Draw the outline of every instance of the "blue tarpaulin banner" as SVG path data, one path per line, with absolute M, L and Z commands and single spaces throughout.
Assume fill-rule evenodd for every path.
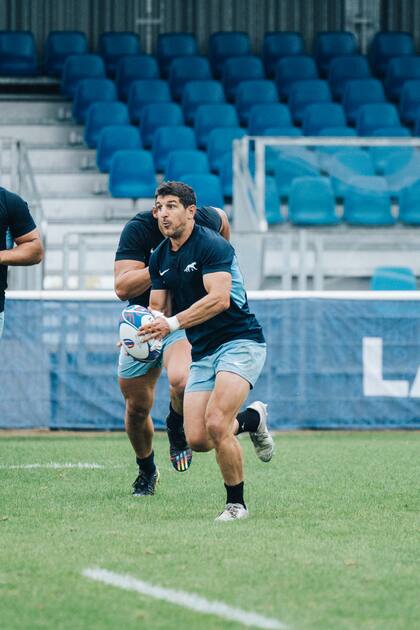
M 268 347 L 268 356 L 264 370 L 249 399 L 268 402 L 270 427 L 279 429 L 318 428 L 420 428 L 420 301 L 414 299 L 343 299 L 308 297 L 265 299 L 251 299 L 250 305 L 263 327 Z M 117 325 L 122 306 L 117 300 L 73 299 L 8 299 L 6 303 L 5 328 L 0 344 L 0 428 L 29 428 L 36 427 L 94 429 L 123 429 L 124 405 L 117 381 Z M 153 415 L 157 428 L 162 427 L 168 408 L 168 383 L 164 372 L 158 383 Z

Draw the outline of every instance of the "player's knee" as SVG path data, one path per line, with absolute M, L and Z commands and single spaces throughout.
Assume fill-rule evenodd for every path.
M 186 439 L 188 444 L 193 451 L 198 452 L 205 452 L 210 451 L 212 447 L 209 443 L 207 435 L 196 432 L 190 432 L 186 431 Z
M 177 397 L 182 398 L 184 393 L 187 381 L 187 377 L 188 377 L 187 373 L 177 372 L 177 373 L 169 375 L 169 381 L 172 393 Z
M 224 438 L 226 434 L 226 429 L 224 421 L 223 414 L 215 409 L 207 413 L 205 419 L 206 429 L 210 438 L 216 445 L 221 442 Z
M 146 421 L 150 412 L 149 406 L 144 403 L 144 401 L 132 399 L 128 399 L 126 402 L 126 409 L 127 415 L 131 421 L 142 422 Z

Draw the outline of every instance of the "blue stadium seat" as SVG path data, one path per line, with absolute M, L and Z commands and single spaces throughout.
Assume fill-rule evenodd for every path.
M 175 59 L 172 62 L 169 69 L 169 83 L 172 93 L 174 99 L 178 100 L 182 99 L 182 95 L 185 84 L 190 81 L 207 80 L 213 79 L 209 63 L 207 58 L 199 56 L 191 56 L 189 57 L 183 57 Z
M 270 174 L 275 173 L 277 162 L 279 155 L 291 155 L 303 159 L 308 163 L 318 166 L 318 161 L 315 154 L 304 147 L 282 146 L 276 145 L 278 146 L 267 146 L 265 150 L 265 171 Z M 265 128 L 262 133 L 263 136 L 284 137 L 299 137 L 303 135 L 301 129 L 290 125 L 291 126 L 271 127 Z
M 290 56 L 281 58 L 277 63 L 276 67 L 275 78 L 280 98 L 283 99 L 287 99 L 289 95 L 292 85 L 297 81 L 309 79 L 318 79 L 318 71 L 314 60 L 311 56 L 302 55 L 300 56 Z
M 223 195 L 226 198 L 232 198 L 233 192 L 233 157 L 232 152 L 228 152 L 223 155 L 221 163 L 220 176 L 220 181 L 222 189 Z
M 231 57 L 244 56 L 251 54 L 251 47 L 249 35 L 244 32 L 234 32 L 236 31 L 224 32 L 221 31 L 212 33 L 209 38 L 208 53 L 212 69 L 215 76 L 220 78 L 222 66 L 225 60 Z
M 366 57 L 359 55 L 354 55 L 350 56 L 342 56 L 331 60 L 328 72 L 328 79 L 334 98 L 338 100 L 342 99 L 347 82 L 351 80 L 361 79 L 367 79 L 371 77 L 371 71 Z
M 138 35 L 133 32 L 121 32 L 111 31 L 109 32 L 104 32 L 100 35 L 98 43 L 98 54 L 103 58 L 108 76 L 115 76 L 118 63 L 123 57 L 130 55 L 136 55 L 140 53 L 140 40 Z
M 274 82 L 266 80 L 252 80 L 248 81 L 243 81 L 237 86 L 235 98 L 235 104 L 241 124 L 247 125 L 249 120 L 250 112 L 253 106 L 260 103 L 273 103 L 278 102 L 278 93 Z
M 38 72 L 38 66 L 35 40 L 33 33 L 29 31 L 18 31 L 4 30 L 0 32 L 0 75 L 5 76 L 35 76 Z
M 101 102 L 94 103 L 89 107 L 86 119 L 86 123 L 84 131 L 84 142 L 91 148 L 96 148 L 101 130 L 108 125 L 129 125 L 129 120 L 127 106 L 120 102 Z
M 112 159 L 109 180 L 109 189 L 111 196 L 121 198 L 130 198 L 134 199 L 143 198 L 154 198 L 156 183 L 155 173 L 152 156 L 149 152 L 142 150 L 122 150 L 116 152 Z
M 343 97 L 343 105 L 349 122 L 354 125 L 356 124 L 357 116 L 360 106 L 371 103 L 384 103 L 386 100 L 382 82 L 375 79 L 361 79 L 353 80 L 346 82 Z
M 177 149 L 169 153 L 165 169 L 165 180 L 170 181 L 178 181 L 182 180 L 184 174 L 201 173 L 210 173 L 209 161 L 206 153 L 204 152 L 193 149 Z
M 190 173 L 186 173 L 183 177 L 183 181 L 194 189 L 197 197 L 197 206 L 211 206 L 223 208 L 224 204 L 223 194 L 219 177 L 212 174 Z
M 304 159 L 290 155 L 279 154 L 277 160 L 275 171 L 275 175 L 278 193 L 281 198 L 288 198 L 290 194 L 292 183 L 297 178 L 307 176 L 315 177 L 319 176 L 319 171 L 316 167 L 309 163 Z
M 226 98 L 229 100 L 234 100 L 237 86 L 243 81 L 254 80 L 260 80 L 266 78 L 262 61 L 259 57 L 253 56 L 243 56 L 238 58 L 234 57 L 225 61 L 222 67 L 222 82 L 224 87 Z
M 375 172 L 372 160 L 370 154 L 362 149 L 357 147 L 348 147 L 333 154 L 328 162 L 328 173 L 331 179 L 331 184 L 336 197 L 340 198 L 345 197 L 351 182 L 357 176 L 373 176 Z
M 420 170 L 420 157 L 418 149 L 413 149 L 412 153 L 397 151 L 395 146 L 393 153 L 388 158 L 384 165 L 384 174 L 386 178 L 391 195 L 394 199 L 399 199 L 403 190 L 412 186 L 418 181 Z
M 420 79 L 416 80 L 409 80 L 404 83 L 401 94 L 400 107 L 400 115 L 403 122 L 410 125 L 414 125 L 420 110 Z
M 88 44 L 86 34 L 80 31 L 51 31 L 47 37 L 44 49 L 44 63 L 45 73 L 49 76 L 61 76 L 64 64 L 68 56 L 76 54 L 84 54 L 88 52 Z
M 144 146 L 148 148 L 152 145 L 153 136 L 156 130 L 161 126 L 176 126 L 183 125 L 184 123 L 182 111 L 179 105 L 174 103 L 156 103 L 154 104 L 149 104 L 144 106 L 142 112 L 142 118 L 140 126 L 140 130 Z
M 399 291 L 403 290 L 416 291 L 416 278 L 412 270 L 407 267 L 379 267 L 374 270 L 371 280 L 370 289 L 376 291 Z
M 302 35 L 296 32 L 279 31 L 277 32 L 266 32 L 264 36 L 262 54 L 267 76 L 273 77 L 275 73 L 275 68 L 278 60 L 285 56 L 304 55 L 304 45 Z
M 248 126 L 248 133 L 251 135 L 261 135 L 267 127 L 288 127 L 292 125 L 292 122 L 289 109 L 286 105 L 279 103 L 273 103 L 271 104 L 258 104 L 253 106 L 250 111 Z
M 413 147 L 377 146 L 375 147 L 370 147 L 369 151 L 372 158 L 376 173 L 382 175 L 385 171 L 390 172 L 387 167 L 390 162 L 396 165 L 397 155 L 401 163 L 409 162 L 412 158 L 414 154 Z M 389 129 L 378 129 L 371 135 L 380 137 L 385 136 L 388 134 L 392 137 L 410 137 L 410 133 L 408 129 L 404 127 L 394 127 Z
M 388 98 L 395 101 L 399 101 L 405 81 L 420 79 L 420 56 L 415 56 L 413 55 L 391 59 L 388 64 L 386 75 L 384 81 L 385 88 Z
M 202 105 L 197 109 L 195 119 L 194 126 L 196 134 L 197 143 L 200 148 L 207 148 L 208 137 L 212 129 L 220 127 L 239 127 L 239 122 L 236 110 L 232 105 L 226 104 L 210 104 L 208 105 Z
M 149 55 L 133 55 L 122 58 L 118 63 L 116 75 L 116 81 L 119 97 L 124 100 L 128 100 L 129 91 L 131 84 L 137 80 L 142 80 L 159 79 L 160 76 L 158 64 L 155 58 Z
M 330 89 L 328 83 L 325 81 L 317 79 L 309 80 L 298 81 L 294 83 L 290 90 L 288 103 L 292 116 L 293 120 L 296 124 L 300 124 L 303 122 L 304 114 L 308 105 L 315 103 L 326 102 L 331 102 L 332 98 Z
M 379 32 L 375 34 L 369 47 L 368 55 L 373 69 L 376 75 L 381 76 L 385 75 L 389 60 L 395 57 L 407 56 L 415 54 L 415 49 L 413 35 L 407 32 L 395 32 Z
M 271 176 L 266 176 L 265 181 L 265 215 L 268 225 L 277 225 L 285 221 L 284 217 L 281 213 L 280 200 L 275 177 Z
M 190 124 L 194 122 L 195 113 L 199 105 L 215 103 L 225 103 L 225 95 L 222 85 L 219 81 L 209 80 L 203 80 L 201 81 L 191 81 L 185 84 L 182 96 L 182 106 L 186 122 Z
M 374 176 L 359 176 L 352 179 L 346 193 L 344 200 L 344 219 L 347 223 L 352 225 L 379 226 L 386 226 L 395 224 L 396 220 L 391 211 L 391 199 L 386 179 L 382 177 Z
M 190 33 L 162 33 L 158 35 L 156 55 L 158 60 L 162 76 L 167 77 L 169 72 L 169 68 L 172 61 L 176 58 L 181 57 L 194 56 L 198 55 L 198 48 L 196 39 L 194 35 Z
M 194 132 L 191 127 L 177 125 L 179 126 L 162 126 L 157 129 L 153 137 L 152 148 L 152 153 L 156 172 L 164 172 L 166 168 L 169 153 L 180 148 L 193 150 L 196 149 L 196 141 Z
M 338 126 L 346 126 L 346 120 L 344 111 L 341 105 L 334 103 L 316 103 L 308 106 L 305 112 L 303 122 L 303 131 L 304 135 L 319 135 L 320 131 L 325 127 Z
M 128 108 L 130 119 L 133 123 L 141 120 L 142 110 L 145 105 L 153 103 L 160 103 L 171 102 L 171 95 L 167 81 L 156 79 L 144 79 L 131 82 L 128 99 Z
M 77 55 L 71 55 L 67 57 L 64 63 L 60 87 L 61 93 L 73 99 L 79 81 L 83 79 L 106 78 L 105 66 L 103 60 L 99 55 L 89 54 L 79 54 Z
M 117 93 L 115 83 L 108 79 L 83 79 L 78 82 L 72 106 L 72 114 L 76 121 L 80 123 L 84 123 L 86 119 L 88 109 L 93 102 L 111 102 L 117 100 Z
M 320 166 L 328 172 L 330 160 L 332 155 L 343 150 L 344 149 L 343 145 L 337 145 L 327 146 L 318 146 L 317 149 L 319 157 Z M 333 137 L 354 137 L 357 135 L 355 130 L 353 128 L 345 126 L 339 126 L 337 127 L 326 127 L 322 129 L 318 135 L 320 136 Z
M 239 127 L 222 128 L 216 128 L 211 131 L 208 137 L 207 153 L 211 170 L 219 174 L 221 168 L 223 156 L 226 153 L 232 152 L 232 146 L 233 140 L 241 138 L 246 135 L 245 130 Z
M 333 192 L 328 178 L 315 176 L 296 177 L 291 186 L 289 202 L 289 218 L 292 223 L 296 225 L 335 225 L 340 222 L 335 211 L 335 201 Z
M 360 136 L 370 136 L 374 134 L 375 130 L 390 127 L 400 127 L 401 125 L 397 110 L 395 106 L 389 103 L 376 103 L 374 104 L 365 104 L 359 108 L 357 116 L 357 131 Z
M 326 75 L 328 71 L 330 62 L 334 58 L 345 55 L 355 55 L 358 51 L 357 41 L 353 33 L 344 31 L 326 31 L 324 32 L 318 32 L 315 37 L 314 50 L 314 55 L 320 71 L 322 75 Z
M 99 135 L 96 156 L 96 164 L 101 172 L 109 172 L 112 159 L 115 153 L 120 150 L 131 150 L 142 149 L 142 144 L 139 129 L 131 125 L 111 125 L 103 128 Z
M 420 177 L 411 184 L 411 185 L 404 187 L 401 191 L 399 199 L 399 219 L 403 224 L 420 226 Z

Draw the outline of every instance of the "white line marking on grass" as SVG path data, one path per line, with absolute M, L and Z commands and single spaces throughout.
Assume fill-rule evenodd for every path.
M 5 464 L 0 466 L 0 469 L 103 469 L 108 467 L 101 464 L 91 463 L 87 463 L 79 462 L 77 463 L 50 463 L 42 464 L 38 463 L 30 464 L 9 465 Z M 115 467 L 114 465 L 109 467 Z
M 246 626 L 272 630 L 286 630 L 287 626 L 278 620 L 232 607 L 220 601 L 211 601 L 192 593 L 160 587 L 137 579 L 129 575 L 118 574 L 101 568 L 88 568 L 83 571 L 82 575 L 96 581 L 117 587 L 125 590 L 132 591 L 202 613 L 215 615 L 224 619 L 236 621 Z

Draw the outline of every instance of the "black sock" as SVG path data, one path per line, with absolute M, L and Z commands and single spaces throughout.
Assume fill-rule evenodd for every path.
M 171 404 L 169 406 L 169 413 L 166 419 L 166 424 L 168 429 L 175 432 L 180 432 L 183 428 L 183 415 L 178 414 L 173 408 Z
M 154 451 L 152 450 L 151 454 L 145 458 L 140 458 L 136 457 L 136 462 L 142 472 L 144 472 L 147 476 L 151 476 L 156 470 L 156 466 L 154 462 Z
M 245 411 L 241 412 L 237 415 L 237 419 L 239 426 L 237 434 L 245 432 L 256 432 L 258 428 L 260 421 L 260 416 L 256 410 L 248 407 Z
M 229 486 L 224 484 L 226 489 L 227 495 L 227 503 L 237 503 L 241 504 L 246 508 L 243 495 L 244 491 L 244 482 L 240 482 L 239 484 L 233 486 Z

